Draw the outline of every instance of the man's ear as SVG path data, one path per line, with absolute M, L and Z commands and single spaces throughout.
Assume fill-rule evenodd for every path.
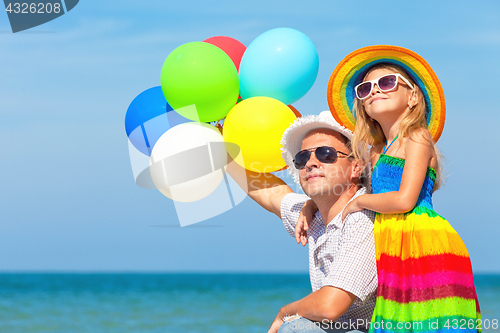
M 365 165 L 365 164 L 362 160 L 358 160 L 354 159 L 351 162 L 352 167 L 351 170 L 351 174 L 350 178 L 353 179 L 360 178 L 362 175 Z

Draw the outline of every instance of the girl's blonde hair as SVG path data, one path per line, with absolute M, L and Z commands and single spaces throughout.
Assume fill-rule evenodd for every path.
M 368 116 L 361 100 L 355 98 L 353 112 L 356 116 L 356 123 L 354 133 L 352 140 L 352 147 L 353 153 L 356 159 L 362 159 L 362 156 L 368 156 L 370 145 L 375 152 L 381 152 L 386 142 L 386 138 L 382 129 L 379 123 Z M 417 95 L 418 103 L 407 110 L 400 121 L 398 134 L 400 138 L 409 137 L 423 129 L 427 131 L 426 108 L 426 104 L 424 96 L 421 90 L 411 77 L 400 67 L 396 65 L 383 63 L 375 65 L 369 69 L 365 76 L 374 70 L 379 69 L 387 69 L 400 74 L 406 78 L 414 87 L 414 91 Z M 440 154 L 437 148 L 431 140 L 430 144 L 433 145 L 438 161 L 437 174 L 434 189 L 435 192 L 441 185 L 441 159 Z

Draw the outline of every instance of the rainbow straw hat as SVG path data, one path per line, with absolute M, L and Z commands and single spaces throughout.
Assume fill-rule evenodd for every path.
M 441 135 L 444 126 L 446 111 L 444 93 L 441 85 L 436 75 L 430 66 L 421 56 L 410 50 L 398 46 L 382 45 L 375 45 L 362 48 L 355 51 L 346 56 L 337 66 L 330 77 L 327 90 L 327 97 L 330 110 L 335 118 L 340 124 L 354 132 L 356 116 L 353 112 L 353 107 L 355 96 L 354 87 L 361 82 L 369 69 L 373 66 L 380 63 L 386 63 L 398 65 L 404 69 L 422 90 L 426 104 L 426 117 L 429 131 L 435 143 Z

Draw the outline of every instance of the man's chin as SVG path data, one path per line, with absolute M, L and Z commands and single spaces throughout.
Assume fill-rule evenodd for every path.
M 310 197 L 311 198 L 315 197 L 328 196 L 334 195 L 335 196 L 339 196 L 344 192 L 345 188 L 345 187 L 339 184 L 336 186 L 331 186 L 323 184 L 318 184 L 317 186 L 312 184 L 307 184 L 307 186 L 303 187 L 304 193 Z
M 304 191 L 308 196 L 312 198 L 312 197 L 319 196 L 328 195 L 330 191 L 328 191 L 328 187 L 322 186 L 306 186 L 308 187 L 304 189 Z

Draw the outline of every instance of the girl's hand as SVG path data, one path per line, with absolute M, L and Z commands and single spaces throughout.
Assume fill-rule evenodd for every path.
M 316 205 L 312 200 L 308 200 L 303 206 L 295 228 L 295 237 L 298 245 L 300 242 L 304 247 L 307 243 L 307 231 L 309 228 L 310 223 L 318 209 Z
M 342 221 L 344 221 L 347 215 L 351 213 L 363 210 L 363 208 L 359 206 L 357 198 L 355 198 L 347 204 L 348 205 L 344 208 L 342 216 Z

